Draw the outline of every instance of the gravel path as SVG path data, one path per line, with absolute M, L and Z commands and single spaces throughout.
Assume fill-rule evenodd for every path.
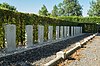
M 87 43 L 84 48 L 82 48 L 78 50 L 77 49 L 77 53 L 76 51 L 72 56 L 71 54 L 71 59 L 67 60 L 61 64 L 59 65 L 64 66 L 100 66 L 100 34 L 99 34 L 94 38 L 93 39 L 93 40 Z
M 83 35 L 69 39 L 64 41 L 59 42 L 55 43 L 59 45 L 54 45 L 51 49 L 55 49 L 54 48 L 56 49 L 51 51 L 54 51 L 58 49 L 58 48 L 60 49 L 56 52 L 63 50 L 64 52 L 64 50 L 68 50 L 74 47 L 76 42 L 80 41 L 84 38 L 90 35 L 91 34 L 87 34 Z M 45 58 L 41 58 L 41 59 L 33 62 L 32 65 L 43 66 L 43 64 L 44 64 L 52 60 L 56 57 L 56 53 L 55 51 L 53 55 L 52 53 L 52 55 Z M 49 49 L 50 50 L 50 46 Z
M 55 56 L 57 52 L 62 50 L 67 49 L 67 50 L 73 47 L 74 45 L 75 47 L 75 43 L 90 35 L 91 34 L 86 34 L 79 36 L 69 39 L 59 42 L 50 44 L 48 45 L 37 48 L 23 52 L 19 54 L 15 54 L 8 57 L 2 58 L 0 58 L 0 66 L 32 66 L 30 65 L 37 66 L 41 66 L 46 63 L 50 61 L 55 58 Z

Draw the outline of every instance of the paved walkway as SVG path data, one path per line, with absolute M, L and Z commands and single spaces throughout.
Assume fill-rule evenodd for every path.
M 80 48 L 82 49 L 77 50 L 77 52 L 76 52 L 72 55 L 70 60 L 66 60 L 63 64 L 62 66 L 100 66 L 100 34 L 98 34 L 92 41 L 88 42 L 85 46 L 85 48 Z

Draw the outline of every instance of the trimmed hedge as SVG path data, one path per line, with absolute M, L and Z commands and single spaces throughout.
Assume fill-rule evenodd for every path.
M 62 19 L 68 21 L 81 23 L 100 23 L 100 17 L 95 17 L 97 16 L 93 17 L 85 17 L 73 16 L 63 16 L 61 17 L 57 17 L 58 19 Z
M 37 27 L 37 25 L 44 25 L 45 27 L 45 35 L 44 33 L 45 37 L 45 42 L 47 39 L 47 33 L 48 25 L 57 26 L 55 25 L 63 26 L 67 25 L 65 26 L 83 26 L 83 31 L 86 32 L 91 32 L 91 31 L 95 32 L 97 30 L 93 30 L 96 28 L 96 22 L 100 22 L 99 21 L 100 18 L 96 17 L 89 18 L 77 17 L 61 17 L 53 18 L 40 16 L 33 14 L 26 13 L 16 12 L 5 10 L 0 9 L 0 46 L 2 49 L 5 45 L 4 40 L 4 28 L 3 28 L 5 24 L 15 24 L 17 28 L 17 33 L 16 31 L 17 35 L 16 37 L 17 43 L 17 44 L 21 44 L 20 43 L 24 45 L 25 43 L 25 25 L 33 25 L 33 30 L 34 42 L 38 42 L 36 41 L 37 39 L 37 32 L 38 34 L 37 30 L 38 32 Z M 92 25 L 93 29 L 90 30 L 90 29 Z M 96 21 L 94 24 L 95 19 Z M 54 28 L 55 30 L 55 27 Z
M 78 25 L 83 27 L 83 32 L 89 33 L 93 33 L 97 32 L 98 28 L 97 30 L 98 27 L 97 27 L 100 23 L 100 17 L 86 17 L 72 16 L 63 16 L 61 17 L 57 17 L 58 19 L 62 19 L 68 21 L 76 23 L 80 23 Z

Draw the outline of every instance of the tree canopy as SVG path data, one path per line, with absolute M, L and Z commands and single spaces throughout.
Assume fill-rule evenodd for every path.
M 51 11 L 51 16 L 57 17 L 58 16 L 82 16 L 82 6 L 80 5 L 78 0 L 63 0 L 63 2 L 58 4 L 58 6 L 54 5 L 52 12 Z M 48 16 L 48 13 L 50 15 L 48 12 L 48 11 L 45 5 L 44 4 L 42 8 L 41 6 L 41 10 L 39 10 L 39 15 Z
M 58 7 L 55 5 L 54 5 L 51 15 L 55 17 L 58 16 Z
M 59 17 L 60 16 L 82 16 L 82 7 L 79 3 L 78 0 L 63 0 L 63 3 L 59 3 L 58 8 Z
M 13 11 L 17 11 L 15 7 L 10 5 L 7 3 L 3 3 L 1 4 L 0 5 L 0 9 L 4 9 Z
M 91 5 L 89 10 L 87 14 L 90 16 L 100 16 L 100 0 L 95 0 L 97 1 L 93 1 L 89 4 Z
M 39 11 L 39 15 L 44 16 L 48 16 L 48 14 L 49 14 L 47 9 L 45 5 L 43 5 Z

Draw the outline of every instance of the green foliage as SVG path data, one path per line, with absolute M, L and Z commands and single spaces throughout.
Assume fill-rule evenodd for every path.
M 79 0 L 64 0 L 63 3 L 59 3 L 58 8 L 59 17 L 60 16 L 82 16 L 82 8 L 78 1 Z
M 17 32 L 16 37 L 17 44 L 18 46 L 21 42 L 22 45 L 25 45 L 25 25 L 33 25 L 33 37 L 34 37 L 33 41 L 36 42 L 37 42 L 38 32 L 37 25 L 44 25 L 45 27 L 44 31 L 45 30 L 44 38 L 45 36 L 45 41 L 47 41 L 47 34 L 48 26 L 50 25 L 54 26 L 54 30 L 56 25 L 61 26 L 83 26 L 83 32 L 96 32 L 95 27 L 96 29 L 96 23 L 100 23 L 100 17 L 83 17 L 73 16 L 67 17 L 69 16 L 64 17 L 66 16 L 58 17 L 53 18 L 55 17 L 46 17 L 40 16 L 33 14 L 23 13 L 17 12 L 6 10 L 4 10 L 0 9 L 0 47 L 3 48 L 5 46 L 4 43 L 5 45 L 4 40 L 4 28 L 3 28 L 5 24 L 15 24 L 17 29 L 16 34 Z M 55 33 L 55 29 L 54 32 L 54 38 L 56 34 Z
M 57 17 L 58 15 L 58 9 L 56 5 L 53 7 L 53 9 L 51 14 L 53 17 Z
M 12 11 L 16 11 L 16 8 L 15 7 L 10 5 L 7 3 L 4 3 L 0 4 L 0 9 L 11 10 Z
M 85 17 L 73 16 L 64 16 L 60 17 L 56 17 L 59 19 L 62 19 L 70 22 L 83 23 L 100 23 L 100 17 Z
M 91 4 L 90 8 L 88 12 L 88 15 L 91 16 L 100 16 L 100 0 L 95 0 L 97 1 L 92 1 Z
M 33 34 L 34 40 L 32 41 L 37 42 L 37 38 L 38 34 L 37 36 L 38 32 L 37 25 L 44 25 L 45 27 L 45 35 L 44 33 L 45 37 L 45 40 L 47 40 L 47 25 L 53 25 L 51 26 L 62 25 L 70 25 L 68 26 L 73 25 L 78 25 L 78 23 L 68 22 L 64 20 L 55 18 L 46 17 L 40 16 L 33 14 L 24 13 L 16 12 L 13 11 L 0 9 L 0 38 L 1 36 L 0 41 L 0 47 L 3 48 L 5 46 L 4 43 L 5 45 L 4 40 L 4 27 L 3 29 L 4 26 L 2 25 L 9 24 L 15 24 L 16 26 L 16 30 L 17 28 L 16 33 L 16 38 L 17 44 L 18 46 L 21 42 L 22 45 L 25 45 L 25 25 L 33 25 L 33 32 L 34 30 Z
M 58 16 L 62 16 L 64 14 L 64 10 L 62 6 L 64 5 L 61 3 L 59 3 L 58 8 Z
M 44 4 L 42 8 L 41 6 L 41 10 L 39 10 L 39 15 L 44 16 L 48 16 L 48 11 L 45 5 Z

